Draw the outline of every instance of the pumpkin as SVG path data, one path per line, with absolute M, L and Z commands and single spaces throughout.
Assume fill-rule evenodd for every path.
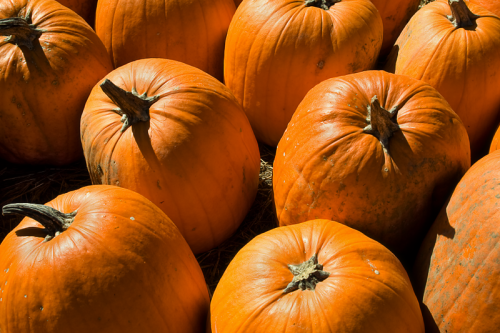
M 142 196 L 129 190 L 113 186 L 89 186 L 59 196 L 45 205 L 23 204 L 11 204 L 3 207 L 3 214 L 18 214 L 27 216 L 16 228 L 9 233 L 0 246 L 0 331 L 22 333 L 72 332 L 77 333 L 89 332 L 100 333 L 164 332 L 195 333 L 203 331 L 209 306 L 208 293 L 202 272 L 193 254 L 172 221 L 158 208 Z
M 371 69 L 375 65 L 382 41 L 382 21 L 376 7 L 369 0 L 344 0 L 340 1 L 314 0 L 301 1 L 289 0 L 254 0 L 241 3 L 229 28 L 226 44 L 224 63 L 224 74 L 225 82 L 242 105 L 249 119 L 258 140 L 272 146 L 276 146 L 295 110 L 308 91 L 323 80 L 334 77 Z
M 500 16 L 500 1 L 498 0 L 469 0 L 465 1 L 468 3 L 472 3 L 482 7 L 488 10 L 494 14 L 498 16 Z
M 230 22 L 235 11 L 235 5 L 233 0 L 108 0 L 98 2 L 96 18 L 96 31 L 111 55 L 115 68 L 136 60 L 147 58 L 165 58 L 183 62 L 198 68 L 222 81 L 223 74 L 223 56 L 225 39 Z
M 495 133 L 490 146 L 489 153 L 490 153 L 499 149 L 500 147 L 500 127 L 498 127 Z
M 422 80 L 430 84 L 442 94 L 462 120 L 467 130 L 471 145 L 472 157 L 474 161 L 484 154 L 497 124 L 497 117 L 500 106 L 500 56 L 500 18 L 472 3 L 467 6 L 463 0 L 450 0 L 449 4 L 442 2 L 434 2 L 423 7 L 410 21 L 398 39 L 392 52 L 386 70 Z
M 412 274 L 416 293 L 422 304 L 427 332 L 496 332 L 500 324 L 500 288 L 497 283 L 500 276 L 500 253 L 498 245 L 499 233 L 499 219 L 500 197 L 499 193 L 500 163 L 500 152 L 496 151 L 483 158 L 473 165 L 457 186 L 449 202 L 442 210 L 426 237 L 420 249 Z
M 112 72 L 94 88 L 86 104 L 81 121 L 81 138 L 87 165 L 93 184 L 119 185 L 142 194 L 158 206 L 173 220 L 195 253 L 204 252 L 218 245 L 235 231 L 244 219 L 256 195 L 259 181 L 260 159 L 257 142 L 245 114 L 229 90 L 217 80 L 198 69 L 175 61 L 163 59 L 147 59 L 133 62 Z
M 400 0 L 396 1 L 392 0 L 371 0 L 380 13 L 383 23 L 383 41 L 381 51 L 381 56 L 385 57 L 389 53 L 402 30 L 410 19 L 416 12 L 421 1 L 419 0 Z
M 229 265 L 216 288 L 210 307 L 212 332 L 224 333 L 243 332 L 319 332 L 326 333 L 343 332 L 347 333 L 382 332 L 392 333 L 409 332 L 425 332 L 419 305 L 406 272 L 400 262 L 387 248 L 357 231 L 339 223 L 326 220 L 314 220 L 295 225 L 274 229 L 256 237 L 241 249 Z
M 94 27 L 95 16 L 97 4 L 98 0 L 57 0 L 58 2 L 74 11 L 82 17 L 83 17 L 88 24 Z
M 0 35 L 7 36 L 0 46 L 0 132 L 0 158 L 15 163 L 63 165 L 81 158 L 82 152 L 79 140 L 79 121 L 87 98 L 93 86 L 112 69 L 112 64 L 101 41 L 83 19 L 57 2 L 50 0 L 16 0 L 2 3 L 0 7 Z
M 347 225 L 382 243 L 407 263 L 411 261 L 412 249 L 417 247 L 441 208 L 450 192 L 470 166 L 470 153 L 466 130 L 459 118 L 436 90 L 426 83 L 404 76 L 391 74 L 381 71 L 367 71 L 324 81 L 309 92 L 297 109 L 278 147 L 274 164 L 273 190 L 278 219 L 280 226 L 294 224 L 316 218 L 331 219 Z

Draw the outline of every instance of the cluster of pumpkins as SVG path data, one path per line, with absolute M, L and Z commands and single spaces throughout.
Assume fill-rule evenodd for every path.
M 0 3 L 0 87 L 0 158 L 11 163 L 65 165 L 84 156 L 93 185 L 60 196 L 45 205 L 20 203 L 3 206 L 3 213 L 27 216 L 0 244 L 0 333 L 82 332 L 353 332 L 494 332 L 500 324 L 500 274 L 497 217 L 500 199 L 500 134 L 494 135 L 500 116 L 500 0 L 438 0 L 417 11 L 420 0 L 101 0 L 97 1 L 13 0 Z M 258 141 L 277 148 L 273 169 L 274 202 L 280 227 L 253 238 L 235 257 L 223 275 L 211 300 L 195 254 L 215 248 L 235 232 L 253 203 L 258 189 L 260 164 Z

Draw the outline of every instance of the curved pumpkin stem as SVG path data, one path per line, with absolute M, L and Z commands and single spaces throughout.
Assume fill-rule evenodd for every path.
M 342 0 L 305 0 L 305 6 L 308 7 L 312 6 L 317 7 L 322 9 L 327 10 L 336 3 L 340 2 Z
M 120 132 L 124 132 L 129 127 L 136 123 L 142 121 L 146 122 L 150 120 L 149 110 L 152 104 L 153 104 L 158 100 L 160 96 L 147 97 L 146 93 L 139 95 L 134 87 L 130 93 L 120 88 L 108 79 L 105 79 L 103 83 L 100 86 L 105 94 L 120 108 L 113 110 L 114 111 L 122 116 L 121 122 L 124 123 Z
M 15 44 L 19 46 L 26 46 L 30 50 L 34 49 L 33 42 L 40 37 L 44 30 L 38 29 L 34 25 L 29 23 L 31 20 L 31 13 L 29 10 L 25 17 L 20 17 L 8 18 L 0 20 L 0 36 L 9 36 L 3 41 Z
M 464 1 L 465 0 L 449 0 L 449 4 L 453 15 L 447 17 L 453 24 L 457 28 L 461 28 L 473 26 L 475 25 L 475 20 L 481 16 L 475 15 L 477 14 L 472 13 Z
M 297 265 L 288 265 L 288 267 L 294 276 L 293 280 L 288 285 L 283 291 L 284 294 L 289 293 L 295 290 L 299 289 L 303 291 L 307 289 L 308 290 L 315 290 L 317 283 L 325 280 L 330 274 L 329 272 L 323 271 L 323 266 L 318 263 L 317 255 L 315 253 L 309 260 L 301 264 Z
M 399 106 L 395 106 L 389 111 L 384 109 L 381 105 L 376 95 L 371 100 L 371 104 L 367 106 L 368 114 L 366 120 L 368 124 L 363 130 L 364 133 L 371 134 L 378 138 L 385 151 L 389 152 L 389 140 L 393 133 L 399 130 L 399 126 L 397 122 L 397 115 Z
M 77 211 L 70 213 L 63 213 L 51 207 L 39 204 L 19 203 L 9 204 L 4 206 L 2 210 L 2 215 L 11 214 L 15 214 L 29 217 L 35 220 L 44 226 L 48 234 L 44 241 L 47 241 L 58 235 L 67 229 L 72 223 L 77 213 Z

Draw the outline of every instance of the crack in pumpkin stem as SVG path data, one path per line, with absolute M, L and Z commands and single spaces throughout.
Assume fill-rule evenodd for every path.
M 72 224 L 77 213 L 77 211 L 70 213 L 63 213 L 49 206 L 39 204 L 19 203 L 5 205 L 2 210 L 2 215 L 11 214 L 15 214 L 30 217 L 44 226 L 48 236 L 44 239 L 47 241 L 57 236 L 64 231 Z
M 121 121 L 123 124 L 121 131 L 122 133 L 129 127 L 136 123 L 143 121 L 146 122 L 150 120 L 149 108 L 159 99 L 159 95 L 147 97 L 146 93 L 139 95 L 134 87 L 131 92 L 126 91 L 117 86 L 111 81 L 106 78 L 100 86 L 105 94 L 120 108 L 112 110 L 122 116 Z
M 45 30 L 37 29 L 34 24 L 30 24 L 31 20 L 31 11 L 28 11 L 25 17 L 17 17 L 2 19 L 0 21 L 0 36 L 7 36 L 7 38 L 3 41 L 15 44 L 19 46 L 26 46 L 29 50 L 33 50 L 33 42 L 40 37 Z
M 374 135 L 380 142 L 385 151 L 389 154 L 389 139 L 392 137 L 393 133 L 400 129 L 397 121 L 397 117 L 399 106 L 397 105 L 388 111 L 382 107 L 376 95 L 371 100 L 371 104 L 367 106 L 368 114 L 366 120 L 368 124 L 363 130 L 364 133 Z
M 330 273 L 322 270 L 324 265 L 318 264 L 317 254 L 314 254 L 309 260 L 301 264 L 295 265 L 288 265 L 289 270 L 291 271 L 294 276 L 293 279 L 283 291 L 284 294 L 286 294 L 299 289 L 303 291 L 307 289 L 308 290 L 315 290 L 317 283 L 323 281 L 329 277 Z
M 314 6 L 312 7 L 317 7 L 322 9 L 327 10 L 336 3 L 340 2 L 342 0 L 305 0 L 305 6 L 307 7 Z
M 453 24 L 457 28 L 461 28 L 470 27 L 475 25 L 475 20 L 481 17 L 471 12 L 471 11 L 463 0 L 449 0 L 449 5 L 453 15 L 447 17 Z

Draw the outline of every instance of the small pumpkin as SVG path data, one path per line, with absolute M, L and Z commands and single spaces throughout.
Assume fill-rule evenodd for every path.
M 229 28 L 225 49 L 224 68 L 224 76 L 225 82 L 245 110 L 258 140 L 272 146 L 276 146 L 295 110 L 308 91 L 317 84 L 329 78 L 372 69 L 376 63 L 382 42 L 383 27 L 380 15 L 374 5 L 368 0 L 308 0 L 304 1 L 288 0 L 257 0 L 242 2 Z
M 500 324 L 500 315 L 498 311 L 500 304 L 500 288 L 497 281 L 500 277 L 499 224 L 500 198 L 499 191 L 500 165 L 500 151 L 495 151 L 475 163 L 465 175 L 455 189 L 448 204 L 444 207 L 423 242 L 413 270 L 413 280 L 417 296 L 422 303 L 427 332 L 496 332 Z
M 0 45 L 0 158 L 14 163 L 63 165 L 81 158 L 82 154 L 79 138 L 79 121 L 87 98 L 93 86 L 112 69 L 112 64 L 104 46 L 95 33 L 80 16 L 53 0 L 14 0 L 1 3 L 0 9 L 0 35 L 7 36 Z
M 382 245 L 359 232 L 339 223 L 326 220 L 314 220 L 291 226 L 277 228 L 256 237 L 241 249 L 229 265 L 216 288 L 210 307 L 212 332 L 224 333 L 243 332 L 319 332 L 326 333 L 343 332 L 347 333 L 382 332 L 392 333 L 411 332 L 424 332 L 422 315 L 406 271 L 396 257 Z
M 316 218 L 331 219 L 357 229 L 386 246 L 408 263 L 425 234 L 453 188 L 470 166 L 470 149 L 466 131 L 460 119 L 436 90 L 424 82 L 400 75 L 396 75 L 381 71 L 367 71 L 324 81 L 309 92 L 297 109 L 278 147 L 274 164 L 273 188 L 277 215 L 280 225 L 290 225 Z
M 232 94 L 222 83 L 198 69 L 179 62 L 163 59 L 147 59 L 133 62 L 113 71 L 94 88 L 87 102 L 81 120 L 81 138 L 87 165 L 93 184 L 106 184 L 122 186 L 142 194 L 163 210 L 175 223 L 195 253 L 206 251 L 218 245 L 235 231 L 244 219 L 256 195 L 259 181 L 260 159 L 258 145 L 247 118 Z
M 471 145 L 472 158 L 474 161 L 484 155 L 497 124 L 497 118 L 500 107 L 500 56 L 500 17 L 495 16 L 489 11 L 470 2 L 466 4 L 463 0 L 449 0 L 449 3 L 439 1 L 428 4 L 415 14 L 399 37 L 390 55 L 386 70 L 398 74 L 406 75 L 427 82 L 439 91 L 462 120 L 467 130 Z
M 114 186 L 89 186 L 59 196 L 45 205 L 21 204 L 11 204 L 3 207 L 3 214 L 18 214 L 28 216 L 9 233 L 0 246 L 0 331 L 21 333 L 84 332 L 106 333 L 159 332 L 197 333 L 203 331 L 209 306 L 208 293 L 202 272 L 191 250 L 171 220 L 158 208 L 144 197 L 132 191 Z
M 198 68 L 222 81 L 223 75 L 223 64 L 224 44 L 228 28 L 235 11 L 235 5 L 233 0 L 109 0 L 98 2 L 96 18 L 96 33 L 102 40 L 112 58 L 115 68 L 136 60 L 148 58 L 164 58 L 179 61 Z

